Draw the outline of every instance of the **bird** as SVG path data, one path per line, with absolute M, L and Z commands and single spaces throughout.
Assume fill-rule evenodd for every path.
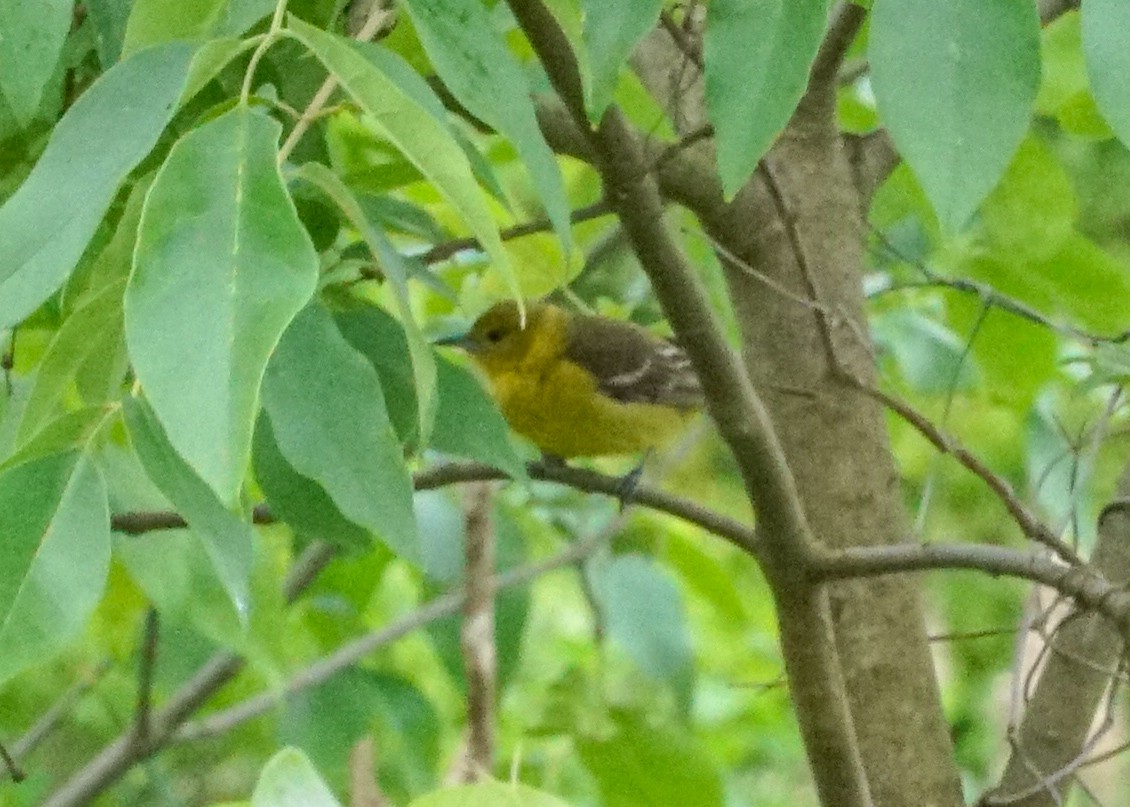
M 704 404 L 702 387 L 683 348 L 635 324 L 600 316 L 579 314 L 545 301 L 529 301 L 523 313 L 516 300 L 505 300 L 487 309 L 466 333 L 442 339 L 437 343 L 464 348 L 485 374 L 501 412 L 514 431 L 532 441 L 549 460 L 642 454 L 666 444 Z

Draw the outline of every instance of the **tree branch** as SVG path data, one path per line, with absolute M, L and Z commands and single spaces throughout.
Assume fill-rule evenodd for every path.
M 998 786 L 981 798 L 984 805 L 1014 805 L 1018 807 L 1049 807 L 1066 798 L 1071 781 L 1071 771 L 1085 760 L 1089 732 L 1102 697 L 1112 685 L 1111 670 L 1125 653 L 1127 635 L 1120 636 L 1100 614 L 1078 614 L 1067 616 L 1054 636 L 1053 652 L 1044 667 L 1015 737 L 1015 748 Z M 1098 538 L 1091 563 L 1106 579 L 1120 585 L 1130 581 L 1130 501 L 1123 499 L 1108 506 L 1099 517 Z M 1130 466 L 1120 485 L 1119 495 L 1130 496 Z M 1046 773 L 1034 776 L 1032 769 Z
M 497 649 L 495 641 L 495 568 L 494 531 L 490 516 L 493 499 L 490 484 L 484 482 L 467 486 L 464 497 L 465 557 L 463 617 L 460 627 L 460 643 L 467 686 L 467 708 L 468 720 L 466 766 L 462 781 L 469 783 L 477 781 L 493 769 L 495 738 L 495 705 L 497 682 Z
M 965 569 L 983 572 L 994 576 L 1003 575 L 1043 583 L 1088 609 L 1098 612 L 1112 621 L 1124 639 L 1130 639 L 1130 592 L 1124 585 L 1113 585 L 1090 565 L 1068 566 L 1036 553 L 980 544 L 896 544 L 882 546 L 852 547 L 834 551 L 824 549 L 813 561 L 811 572 L 820 580 L 833 580 L 937 569 Z
M 840 0 L 832 13 L 830 24 L 810 70 L 809 79 L 809 92 L 814 88 L 839 84 L 838 74 L 845 55 L 858 33 L 867 14 L 866 9 L 850 0 Z

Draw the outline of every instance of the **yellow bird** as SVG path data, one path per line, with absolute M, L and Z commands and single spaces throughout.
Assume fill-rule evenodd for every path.
M 513 429 L 530 440 L 547 455 L 563 458 L 641 453 L 668 442 L 704 403 L 700 383 L 682 349 L 634 324 L 602 317 L 576 314 L 546 302 L 528 303 L 524 327 L 515 301 L 498 302 L 478 318 L 468 333 L 437 342 L 465 348 L 486 374 L 501 411 Z

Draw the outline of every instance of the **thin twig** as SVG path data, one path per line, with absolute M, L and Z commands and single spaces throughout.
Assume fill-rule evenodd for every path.
M 313 663 L 293 676 L 281 692 L 271 691 L 248 699 L 234 706 L 180 727 L 173 739 L 179 743 L 221 735 L 235 727 L 268 711 L 284 696 L 325 682 L 341 671 L 357 663 L 376 650 L 382 648 L 432 622 L 458 613 L 464 601 L 463 591 L 457 590 L 441 596 L 377 630 L 343 645 L 332 653 Z M 512 569 L 497 576 L 494 586 L 496 592 L 524 585 L 551 572 L 574 565 L 602 547 L 605 539 L 602 532 L 572 545 L 550 558 Z
M 151 701 L 154 669 L 155 668 L 159 635 L 159 619 L 157 609 L 151 606 L 146 611 L 138 675 L 138 686 L 134 725 L 134 737 L 139 746 L 145 747 L 149 739 L 152 705 Z
M 482 249 L 478 238 L 466 237 L 445 241 L 435 245 L 419 256 L 422 262 L 429 264 L 441 262 L 464 250 Z M 520 224 L 501 230 L 499 234 L 502 241 L 511 240 L 532 234 L 552 230 L 553 224 L 546 218 Z M 612 212 L 610 205 L 603 199 L 594 203 L 577 209 L 571 212 L 570 221 L 575 224 L 608 215 Z
M 943 432 L 908 403 L 881 390 L 858 383 L 857 388 L 881 402 L 912 426 L 939 451 L 953 457 L 964 467 L 982 480 L 1004 505 L 1025 536 L 1049 548 L 1063 559 L 1074 565 L 1083 565 L 1083 560 L 1072 547 L 1051 531 L 1017 496 L 1009 483 L 990 469 L 977 457 L 971 453 L 950 436 Z
M 299 141 L 313 122 L 320 117 L 321 111 L 337 88 L 338 82 L 337 78 L 331 74 L 326 78 L 313 97 L 280 148 L 277 161 L 281 165 L 293 151 Z M 375 3 L 363 27 L 356 33 L 355 40 L 366 41 L 371 40 L 394 15 L 379 3 Z

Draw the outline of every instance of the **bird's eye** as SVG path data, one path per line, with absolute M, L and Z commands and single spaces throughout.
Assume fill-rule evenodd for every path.
M 503 337 L 503 331 L 497 328 L 489 331 L 485 334 L 486 338 L 489 342 L 496 343 L 500 341 Z

